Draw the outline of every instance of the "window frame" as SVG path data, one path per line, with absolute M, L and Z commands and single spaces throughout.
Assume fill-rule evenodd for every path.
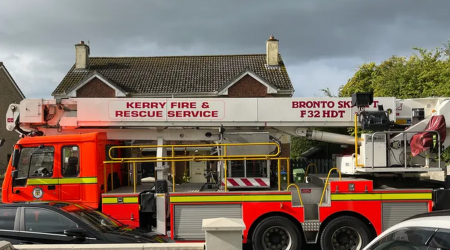
M 63 145 L 60 147 L 61 157 L 60 174 L 62 178 L 79 178 L 81 173 L 81 156 L 80 149 L 81 147 L 77 144 L 66 144 L 68 145 Z M 64 171 L 63 173 L 65 162 L 65 154 L 64 149 L 66 148 L 70 148 L 73 147 L 77 147 L 78 149 L 78 172 L 76 176 L 64 176 Z
M 27 163 L 26 168 L 28 168 L 26 172 L 27 173 L 26 176 L 20 176 L 16 179 L 19 180 L 34 179 L 53 178 L 55 177 L 54 168 L 55 170 L 55 147 L 52 145 L 44 145 L 44 148 L 49 148 L 53 149 L 52 168 L 51 170 L 52 174 L 51 176 L 30 176 L 30 172 L 31 168 L 30 162 L 31 158 Z M 30 146 L 28 147 L 22 147 L 20 151 L 19 160 L 19 166 L 21 165 L 20 162 L 22 160 L 23 154 L 23 150 L 26 149 L 34 149 L 32 153 L 31 151 L 30 158 L 31 156 L 35 150 L 39 148 L 39 146 Z M 22 168 L 20 166 L 18 169 L 20 174 L 20 172 Z
M 27 207 L 21 207 L 20 216 L 19 232 L 21 233 L 40 234 L 45 235 L 64 236 L 69 237 L 63 233 L 52 233 L 33 231 L 28 231 L 26 228 L 26 209 L 36 209 L 44 210 L 48 212 L 55 213 L 64 218 L 72 222 L 77 225 L 77 228 L 82 228 L 79 223 L 63 214 L 57 211 L 43 207 L 25 206 Z
M 431 243 L 433 243 L 433 239 L 435 238 L 437 234 L 441 233 L 445 233 L 449 235 L 450 237 L 450 229 L 442 228 L 438 228 L 435 233 L 431 236 L 427 243 L 428 247 L 434 249 L 442 249 L 442 247 L 440 246 L 436 246 Z M 450 238 L 448 242 L 450 243 Z

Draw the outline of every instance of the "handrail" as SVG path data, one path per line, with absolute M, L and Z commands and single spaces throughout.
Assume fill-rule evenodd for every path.
M 231 158 L 227 157 L 223 157 L 216 159 L 204 158 L 197 156 L 198 157 L 182 158 L 170 159 L 164 160 L 169 162 L 172 161 L 176 162 L 195 161 L 216 161 L 233 160 L 237 160 L 235 161 L 242 160 L 278 160 L 278 157 L 270 158 L 272 157 L 245 157 L 237 158 L 233 157 Z M 157 162 L 161 162 L 163 160 L 159 159 L 144 159 L 142 160 L 137 159 L 133 160 L 128 160 L 120 161 L 122 160 L 107 161 L 103 161 L 103 163 L 131 163 L 135 162 L 136 163 Z
M 288 191 L 291 186 L 295 186 L 297 190 L 299 199 L 300 201 L 301 206 L 303 206 L 303 204 L 299 188 L 296 184 L 291 184 L 289 185 L 288 185 L 286 189 L 287 189 Z
M 290 157 L 273 157 L 275 158 L 267 157 L 254 157 L 250 158 L 239 156 L 242 158 L 232 158 L 228 159 L 227 157 L 223 157 L 220 159 L 214 159 L 218 161 L 225 159 L 224 163 L 225 179 L 225 191 L 227 191 L 227 160 L 278 160 L 278 191 L 281 191 L 281 160 L 287 160 L 287 164 L 288 170 L 287 174 L 288 182 L 289 184 L 289 179 L 290 175 L 289 168 L 290 164 L 289 163 Z M 136 170 L 136 163 L 153 162 L 160 162 L 160 159 L 153 159 L 139 158 L 135 160 L 124 160 L 127 158 L 118 158 L 118 160 L 108 161 L 103 161 L 106 167 L 106 164 L 121 163 L 133 163 L 133 174 Z M 173 176 L 172 174 L 173 188 L 173 193 L 175 190 L 175 175 L 176 171 L 174 162 L 182 162 L 198 160 L 201 161 L 212 161 L 210 158 L 194 157 L 191 158 L 177 159 L 171 159 L 172 164 Z M 133 189 L 136 193 L 136 174 L 134 174 L 134 178 Z M 105 175 L 106 177 L 106 170 Z
M 338 172 L 339 176 L 339 181 L 341 181 L 342 180 L 341 175 L 341 173 L 339 169 L 337 168 L 331 168 L 329 172 L 326 180 L 322 194 L 319 205 L 320 207 L 321 205 L 322 204 L 325 192 L 328 185 L 329 180 L 331 172 L 333 171 L 331 170 L 336 170 Z
M 316 164 L 312 163 L 310 163 L 307 167 L 305 173 L 305 180 L 308 174 L 309 168 L 312 164 L 313 165 L 315 166 L 316 174 L 318 173 L 318 169 Z
M 219 144 L 221 143 L 215 144 L 205 144 L 183 145 L 146 145 L 124 146 L 112 146 L 109 150 L 109 155 L 111 160 L 125 159 L 127 160 L 148 159 L 152 159 L 165 160 L 169 161 L 172 159 L 186 158 L 186 156 L 175 156 L 153 157 L 143 157 L 135 158 L 137 157 L 121 158 L 117 158 L 113 157 L 111 153 L 113 149 L 127 148 L 130 149 L 137 148 L 141 149 L 150 148 L 170 148 L 173 152 L 175 148 L 202 147 L 208 148 L 215 147 L 222 147 L 226 148 L 232 146 L 257 146 L 272 145 L 276 147 L 278 151 L 274 154 L 254 155 L 248 155 L 245 157 L 277 157 L 280 155 L 281 151 L 280 145 L 274 142 L 266 142 L 264 143 L 237 143 Z M 203 158 L 216 159 L 221 159 L 222 156 L 202 156 Z M 234 158 L 243 157 L 243 155 L 231 155 L 227 157 Z
M 363 139 L 359 138 L 358 137 L 358 130 L 357 117 L 357 113 L 355 113 L 354 118 L 354 129 L 355 141 L 355 166 L 358 167 L 364 167 L 364 164 L 359 164 L 358 161 L 358 141 Z

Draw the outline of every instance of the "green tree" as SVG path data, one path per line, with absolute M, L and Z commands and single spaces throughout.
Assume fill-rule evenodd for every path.
M 348 80 L 347 84 L 341 86 L 338 96 L 343 97 L 348 97 L 357 92 L 373 92 L 374 96 L 387 97 L 394 97 L 402 99 L 411 98 L 417 98 L 445 96 L 450 96 L 450 42 L 446 42 L 443 46 L 430 51 L 422 48 L 413 48 L 413 54 L 407 57 L 393 56 L 379 64 L 372 62 L 366 63 L 360 66 L 354 76 Z M 443 158 L 445 161 L 450 162 L 450 147 L 444 151 Z M 349 129 L 350 133 L 354 129 Z
M 394 96 L 398 98 L 417 98 L 435 96 L 450 96 L 450 65 L 449 52 L 450 42 L 431 51 L 420 48 L 413 48 L 415 53 L 408 57 L 393 56 L 387 60 L 382 62 L 378 65 L 373 62 L 366 63 L 360 66 L 354 76 L 348 80 L 347 84 L 341 87 L 338 95 L 342 97 L 347 97 L 356 92 L 362 92 L 373 91 L 374 96 L 383 96 L 385 97 Z

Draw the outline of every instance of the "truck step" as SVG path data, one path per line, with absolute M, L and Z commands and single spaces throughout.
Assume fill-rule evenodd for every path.
M 305 220 L 302 224 L 303 231 L 306 239 L 307 244 L 316 244 L 318 239 L 318 236 L 321 224 L 319 220 Z

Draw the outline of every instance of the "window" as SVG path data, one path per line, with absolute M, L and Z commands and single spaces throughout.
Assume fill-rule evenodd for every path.
M 79 164 L 79 147 L 77 146 L 65 146 L 63 147 L 62 148 L 62 156 L 63 162 L 62 166 L 61 173 L 63 177 L 76 177 L 78 176 L 80 171 Z
M 100 212 L 95 210 L 86 209 L 80 210 L 82 209 L 78 210 L 72 211 L 69 213 L 73 214 L 82 220 L 91 227 L 97 230 L 97 231 L 106 232 L 112 231 L 125 226 L 125 225 L 118 221 Z
M 17 208 L 1 208 L 0 211 L 0 230 L 14 230 L 14 226 L 15 222 Z
M 429 243 L 429 246 L 433 248 L 438 248 L 443 250 L 447 250 L 450 249 L 450 230 L 448 230 L 440 229 L 432 238 Z
M 372 246 L 370 250 L 427 250 L 428 248 L 426 244 L 427 242 L 436 230 L 437 229 L 431 228 L 406 228 L 395 231 L 381 239 Z
M 78 228 L 77 224 L 71 220 L 63 216 L 56 212 L 45 209 L 39 208 L 25 208 L 25 230 L 29 232 L 51 233 L 54 234 L 64 234 L 64 230 L 72 228 Z
M 18 178 L 30 178 L 53 177 L 54 147 L 46 147 L 40 148 L 35 147 L 31 148 L 24 148 L 21 150 L 18 168 Z

